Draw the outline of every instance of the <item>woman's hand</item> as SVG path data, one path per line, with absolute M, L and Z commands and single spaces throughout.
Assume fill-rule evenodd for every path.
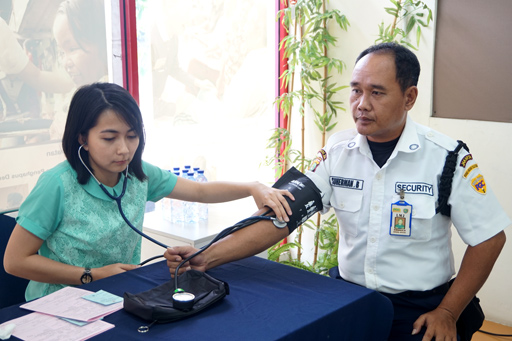
M 285 196 L 289 198 L 293 201 L 295 200 L 294 196 L 287 190 L 281 190 L 266 186 L 260 183 L 255 183 L 255 184 L 250 191 L 257 206 L 260 209 L 267 207 L 273 210 L 278 220 L 288 222 L 289 220 L 288 215 L 289 217 L 292 213 L 291 209 L 285 197 Z
M 103 267 L 91 269 L 91 275 L 93 279 L 93 280 L 97 280 L 115 275 L 121 273 L 141 267 L 138 265 L 118 263 L 113 264 L 109 265 Z

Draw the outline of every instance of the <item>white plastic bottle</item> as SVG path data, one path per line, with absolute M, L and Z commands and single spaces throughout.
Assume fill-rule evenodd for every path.
M 196 202 L 190 202 L 186 201 L 188 202 L 184 202 L 184 217 L 185 223 L 196 223 L 199 221 L 198 212 L 198 206 Z M 187 178 L 192 181 L 195 181 L 194 176 L 194 172 L 190 169 L 187 174 Z
M 201 169 L 199 167 L 195 167 L 193 168 L 194 174 L 194 178 L 197 182 L 198 175 L 198 171 Z
M 199 220 L 207 220 L 208 218 L 208 204 L 206 203 L 198 203 L 198 210 Z M 197 173 L 196 181 L 199 182 L 209 182 L 204 174 L 204 170 L 198 170 Z
M 169 198 L 163 198 L 161 201 L 161 211 L 162 215 L 165 220 L 172 221 L 172 200 Z M 168 170 L 169 172 L 171 171 L 169 170 Z
M 180 223 L 184 222 L 184 202 L 180 200 L 176 199 L 172 199 L 171 204 L 172 210 L 171 217 L 171 221 L 174 223 Z M 173 173 L 177 176 L 180 176 L 180 174 L 179 170 L 178 170 Z

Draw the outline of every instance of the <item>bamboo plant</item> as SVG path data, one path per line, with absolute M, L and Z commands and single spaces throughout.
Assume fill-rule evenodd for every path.
M 422 27 L 428 27 L 433 18 L 431 9 L 422 1 L 406 0 L 402 2 L 402 0 L 390 0 L 390 1 L 394 7 L 385 7 L 386 12 L 393 17 L 393 23 L 385 27 L 384 22 L 379 25 L 379 36 L 376 41 L 376 43 L 385 42 L 396 42 L 416 50 L 419 45 L 421 37 L 421 31 Z M 409 37 L 412 32 L 415 32 L 416 47 L 411 43 Z
M 327 132 L 331 131 L 338 123 L 334 120 L 339 110 L 345 110 L 341 102 L 333 100 L 333 95 L 347 86 L 338 86 L 332 79 L 332 72 L 342 73 L 345 65 L 341 60 L 328 56 L 328 49 L 336 44 L 337 38 L 331 35 L 327 28 L 331 21 L 338 25 L 341 29 L 346 31 L 349 25 L 348 19 L 337 10 L 326 10 L 326 0 L 300 0 L 278 13 L 278 18 L 282 18 L 284 27 L 289 28 L 288 34 L 280 43 L 280 47 L 288 60 L 288 68 L 280 77 L 281 82 L 288 88 L 288 92 L 277 98 L 276 103 L 286 119 L 286 128 L 277 128 L 269 140 L 268 148 L 272 148 L 275 152 L 273 156 L 267 159 L 267 164 L 276 164 L 276 176 L 281 175 L 292 165 L 304 173 L 312 160 L 306 158 L 304 152 L 306 141 L 305 125 L 305 107 L 311 108 L 313 115 L 313 122 L 322 134 L 321 146 L 325 144 Z M 297 231 L 296 242 L 276 246 L 269 258 L 280 254 L 293 248 L 297 248 L 297 260 L 294 265 L 301 267 L 307 266 L 301 260 L 302 226 Z M 292 108 L 297 104 L 301 122 L 301 150 L 291 149 Z M 315 230 L 316 240 L 322 235 L 320 227 L 320 214 L 315 225 L 310 222 L 304 225 Z M 319 243 L 315 241 L 315 260 L 311 269 L 315 266 Z M 300 82 L 295 81 L 296 74 Z M 301 87 L 296 89 L 296 83 Z

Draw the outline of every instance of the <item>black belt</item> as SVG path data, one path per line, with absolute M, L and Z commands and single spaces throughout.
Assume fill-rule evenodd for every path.
M 417 298 L 426 297 L 438 294 L 445 294 L 449 291 L 450 283 L 446 283 L 430 290 L 422 291 L 406 291 L 399 293 L 395 294 L 383 293 L 383 294 L 391 296 L 397 296 L 410 297 Z
M 430 290 L 424 291 L 411 291 L 413 290 L 405 291 L 400 293 L 394 294 L 385 293 L 381 292 L 383 294 L 393 296 L 391 295 L 396 295 L 396 296 L 400 295 L 406 297 L 427 297 L 431 295 L 440 294 L 446 294 L 448 291 L 454 279 L 449 282 L 441 285 L 437 287 Z M 329 270 L 329 275 L 331 278 L 340 279 L 346 282 L 358 285 L 360 284 L 353 283 L 342 278 L 340 275 L 337 265 Z

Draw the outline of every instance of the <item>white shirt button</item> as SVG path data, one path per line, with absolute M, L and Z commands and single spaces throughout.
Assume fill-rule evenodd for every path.
M 380 206 L 376 205 L 374 205 L 373 208 L 374 211 L 378 211 L 380 208 Z

